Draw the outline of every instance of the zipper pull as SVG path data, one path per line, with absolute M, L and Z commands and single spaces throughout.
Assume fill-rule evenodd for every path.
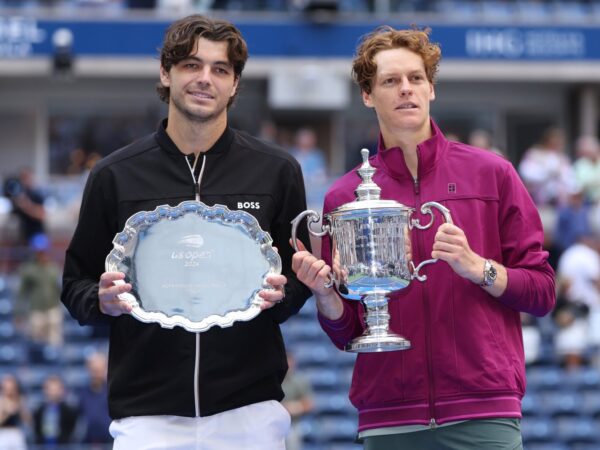
M 438 426 L 434 418 L 433 417 L 430 421 L 430 425 L 429 423 L 430 429 L 434 429 Z
M 414 180 L 414 186 L 415 194 L 419 194 L 420 192 L 420 188 L 419 181 L 417 177 L 415 177 Z
M 195 183 L 194 182 L 195 200 L 199 202 L 200 200 L 200 188 L 199 181 Z

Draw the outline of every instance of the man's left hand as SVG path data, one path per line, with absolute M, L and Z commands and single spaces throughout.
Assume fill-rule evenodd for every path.
M 259 296 L 264 300 L 261 306 L 261 309 L 264 310 L 271 308 L 277 304 L 283 301 L 285 294 L 285 285 L 287 282 L 287 278 L 283 275 L 277 274 L 275 275 L 271 275 L 267 277 L 266 281 L 274 287 L 271 289 L 265 289 L 259 292 Z
M 445 223 L 438 228 L 433 245 L 432 258 L 438 258 L 448 263 L 455 272 L 460 276 L 478 284 L 482 281 L 482 271 L 484 263 L 484 259 L 480 256 L 471 250 L 467 239 L 463 230 L 453 224 Z

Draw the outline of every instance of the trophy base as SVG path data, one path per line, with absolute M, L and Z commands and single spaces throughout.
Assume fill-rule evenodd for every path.
M 356 353 L 369 353 L 395 351 L 406 350 L 410 349 L 411 345 L 410 341 L 398 335 L 391 333 L 381 335 L 364 335 L 354 339 L 345 346 L 345 351 Z

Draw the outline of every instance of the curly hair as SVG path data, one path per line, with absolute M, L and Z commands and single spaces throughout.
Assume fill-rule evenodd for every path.
M 217 42 L 228 41 L 228 58 L 233 67 L 235 79 L 240 78 L 248 57 L 247 45 L 240 32 L 234 25 L 229 22 L 220 20 L 213 20 L 201 15 L 190 15 L 171 24 L 165 34 L 163 45 L 160 51 L 160 60 L 161 66 L 167 73 L 175 65 L 185 59 L 193 52 L 199 37 Z M 156 87 L 158 95 L 162 101 L 168 103 L 170 98 L 170 89 L 159 82 Z M 228 106 L 233 103 L 235 96 L 231 96 Z
M 378 70 L 374 58 L 380 51 L 398 48 L 405 48 L 419 55 L 423 59 L 426 75 L 430 83 L 434 84 L 441 55 L 441 50 L 439 44 L 430 42 L 429 35 L 431 30 L 427 28 L 423 30 L 415 29 L 398 30 L 386 25 L 377 28 L 372 32 L 362 37 L 357 48 L 352 67 L 352 76 L 363 92 L 371 93 L 372 82 Z

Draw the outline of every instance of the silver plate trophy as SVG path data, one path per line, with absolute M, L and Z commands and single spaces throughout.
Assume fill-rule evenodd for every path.
M 413 228 L 424 230 L 432 226 L 435 219 L 431 208 L 438 208 L 446 222 L 452 223 L 450 211 L 438 202 L 427 202 L 420 207 L 422 214 L 430 214 L 431 220 L 425 225 L 421 225 L 418 219 L 410 219 L 415 209 L 392 200 L 380 200 L 380 187 L 372 180 L 375 170 L 368 162 L 369 153 L 367 149 L 361 150 L 363 162 L 358 171 L 362 181 L 355 192 L 355 201 L 344 204 L 324 215 L 324 222 L 316 232 L 310 227 L 321 222 L 320 214 L 312 210 L 304 211 L 292 221 L 292 240 L 296 252 L 296 230 L 302 219 L 306 217 L 309 231 L 312 235 L 321 237 L 327 234 L 331 237 L 332 276 L 326 287 L 334 285 L 338 293 L 346 299 L 362 301 L 364 308 L 365 332 L 347 344 L 345 350 L 358 353 L 403 350 L 411 348 L 411 342 L 389 330 L 388 298 L 392 294 L 408 286 L 412 280 L 425 281 L 427 277 L 418 273 L 424 265 L 435 263 L 437 259 L 424 260 L 415 267 L 412 258 L 412 248 L 410 232 Z
M 237 321 L 248 321 L 258 315 L 263 301 L 258 295 L 259 290 L 273 288 L 265 281 L 268 275 L 281 272 L 281 259 L 273 247 L 270 235 L 261 229 L 257 220 L 246 211 L 233 211 L 222 205 L 208 206 L 198 201 L 185 201 L 174 207 L 163 205 L 152 211 L 140 211 L 127 220 L 123 231 L 115 236 L 112 250 L 106 258 L 106 271 L 120 271 L 126 274 L 125 281 L 132 284 L 132 291 L 119 297 L 133 305 L 132 316 L 143 322 L 155 322 L 166 328 L 180 326 L 191 332 L 202 332 L 216 325 L 227 328 Z

